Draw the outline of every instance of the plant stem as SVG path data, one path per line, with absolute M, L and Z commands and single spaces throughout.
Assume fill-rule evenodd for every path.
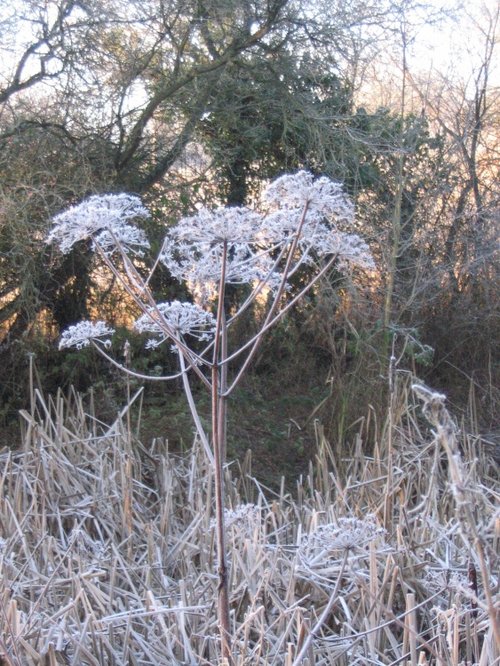
M 221 637 L 221 645 L 222 657 L 227 663 L 232 664 L 231 649 L 231 638 L 229 608 L 228 575 L 227 567 L 224 510 L 224 479 L 223 470 L 226 445 L 225 440 L 225 429 L 222 422 L 225 411 L 225 398 L 222 398 L 220 385 L 221 379 L 221 355 L 227 354 L 225 342 L 226 335 L 224 310 L 227 251 L 227 244 L 225 241 L 223 250 L 215 337 L 212 368 L 212 431 L 214 462 L 215 497 L 216 509 L 216 539 L 218 562 L 218 574 L 219 580 L 217 606 L 219 629 Z
M 252 347 L 247 357 L 243 363 L 237 375 L 225 392 L 225 395 L 229 395 L 235 388 L 255 354 L 260 343 L 262 336 L 280 320 L 325 274 L 332 266 L 338 257 L 334 255 L 298 294 L 289 301 L 274 317 L 269 320 L 269 314 L 258 332 L 249 340 L 244 343 L 235 351 L 225 359 L 225 364 L 233 360 L 244 351 L 250 347 Z

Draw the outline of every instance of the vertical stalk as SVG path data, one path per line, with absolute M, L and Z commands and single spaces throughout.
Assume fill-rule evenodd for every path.
M 384 526 L 387 530 L 392 521 L 393 505 L 393 441 L 394 419 L 395 395 L 395 377 L 396 367 L 395 348 L 396 336 L 393 334 L 391 349 L 391 354 L 389 359 L 388 376 L 388 387 L 389 391 L 388 402 L 387 450 L 386 455 L 387 478 L 384 505 Z
M 224 517 L 224 478 L 223 474 L 224 456 L 226 447 L 225 436 L 225 400 L 222 396 L 222 385 L 225 381 L 225 370 L 222 376 L 221 356 L 227 354 L 225 347 L 226 332 L 225 327 L 226 323 L 224 310 L 227 251 L 227 241 L 223 248 L 220 284 L 212 368 L 212 431 L 214 462 L 215 496 L 216 510 L 216 539 L 218 562 L 218 576 L 219 580 L 217 606 L 219 628 L 221 636 L 221 644 L 222 658 L 227 663 L 232 664 L 231 649 L 231 638 L 229 608 L 228 575 L 226 555 L 225 522 Z
M 29 362 L 29 380 L 30 402 L 30 414 L 33 419 L 35 415 L 35 402 L 36 404 L 34 384 L 35 386 L 34 377 L 34 356 L 33 352 L 28 354 Z
M 226 460 L 227 448 L 227 395 L 226 397 L 227 384 L 228 364 L 226 363 L 227 355 L 227 320 L 224 308 L 221 313 L 221 334 L 220 357 L 220 380 L 219 403 L 219 434 L 222 446 L 221 458 L 223 462 Z
M 396 192 L 392 220 L 392 228 L 391 249 L 387 279 L 386 293 L 384 305 L 384 316 L 383 321 L 386 334 L 391 322 L 394 296 L 395 280 L 400 249 L 401 231 L 402 220 L 401 213 L 401 208 L 404 183 L 404 177 L 403 173 L 404 159 L 401 147 L 398 158 L 396 175 L 397 177 Z

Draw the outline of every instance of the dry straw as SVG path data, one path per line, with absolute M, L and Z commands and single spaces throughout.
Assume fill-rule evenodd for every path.
M 407 386 L 396 380 L 391 428 L 391 487 L 387 486 L 387 428 L 377 434 L 373 455 L 367 456 L 364 423 L 350 452 L 335 453 L 318 428 L 318 453 L 308 475 L 299 481 L 295 495 L 265 491 L 252 476 L 249 457 L 240 473 L 226 471 L 230 614 L 235 665 L 387 665 L 492 666 L 500 656 L 495 640 L 498 551 L 498 503 L 491 452 L 476 435 L 473 439 L 446 420 L 443 401 L 430 403 L 425 389 L 417 389 L 434 430 L 430 431 Z M 2 451 L 0 457 L 0 663 L 14 666 L 59 665 L 165 666 L 175 664 L 210 665 L 222 663 L 215 605 L 217 578 L 213 520 L 213 466 L 199 442 L 184 458 L 171 455 L 162 439 L 144 447 L 127 431 L 126 406 L 116 423 L 104 427 L 74 393 L 46 399 L 36 391 L 31 412 L 22 412 L 25 429 L 22 449 Z

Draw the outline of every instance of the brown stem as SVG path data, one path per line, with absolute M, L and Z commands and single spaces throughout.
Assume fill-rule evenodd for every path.
M 232 664 L 231 649 L 231 641 L 228 582 L 228 571 L 226 557 L 225 523 L 224 516 L 224 480 L 223 471 L 225 448 L 225 430 L 222 417 L 225 413 L 225 399 L 221 395 L 221 354 L 228 354 L 225 350 L 225 340 L 226 332 L 224 328 L 226 324 L 224 313 L 224 303 L 227 253 L 227 244 L 225 241 L 223 249 L 220 283 L 212 368 L 212 431 L 214 462 L 215 497 L 216 509 L 216 539 L 218 562 L 218 574 L 219 580 L 217 606 L 219 629 L 221 637 L 221 645 L 222 657 L 227 663 Z

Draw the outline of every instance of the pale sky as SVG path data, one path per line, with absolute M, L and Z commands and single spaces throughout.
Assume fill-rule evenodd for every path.
M 466 81 L 477 72 L 484 60 L 488 35 L 497 41 L 496 51 L 500 47 L 499 14 L 499 6 L 497 0 L 482 0 L 466 3 L 465 7 L 455 0 L 433 0 L 431 4 L 439 8 L 448 8 L 453 15 L 435 25 L 423 25 L 417 29 L 409 63 L 412 70 L 418 70 L 422 73 L 437 72 L 450 79 Z M 490 70 L 490 85 L 500 85 L 500 56 L 497 52 L 492 59 Z
M 379 45 L 378 53 L 369 64 L 359 88 L 358 102 L 368 108 L 379 107 L 400 108 L 403 74 L 403 36 L 398 30 L 403 25 L 407 46 L 406 50 L 407 62 L 406 110 L 415 109 L 414 105 L 421 106 L 420 94 L 426 87 L 452 86 L 473 93 L 475 79 L 485 58 L 488 36 L 497 42 L 491 59 L 488 81 L 489 87 L 500 86 L 500 49 L 499 10 L 498 0 L 479 0 L 464 7 L 461 0 L 427 0 L 422 3 L 422 7 L 415 10 L 401 10 L 400 16 L 407 21 L 399 26 L 395 20 L 392 35 Z M 397 7 L 404 7 L 407 0 L 398 0 Z M 418 93 L 413 90 L 410 81 L 414 81 L 419 89 Z M 442 9 L 447 10 L 448 16 L 439 15 Z M 429 21 L 429 14 L 434 17 L 434 21 Z

